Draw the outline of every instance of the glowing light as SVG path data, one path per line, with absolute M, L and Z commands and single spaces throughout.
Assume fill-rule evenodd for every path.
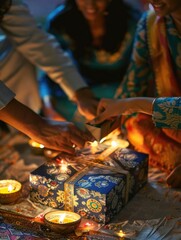
M 14 188 L 12 185 L 9 185 L 8 188 L 8 192 L 12 192 Z
M 68 169 L 68 163 L 64 160 L 62 159 L 60 162 L 59 168 L 60 166 L 60 172 L 62 173 L 66 173 Z
M 112 147 L 117 147 L 118 145 L 119 144 L 115 141 L 112 141 L 111 144 Z
M 37 148 L 42 148 L 40 149 L 44 148 L 44 145 L 39 143 L 32 140 L 30 140 L 29 143 L 32 147 Z
M 90 143 L 91 149 L 91 153 L 93 154 L 97 152 L 98 147 L 98 143 L 99 142 L 95 141 Z
M 59 218 L 59 223 L 63 223 L 65 218 L 66 214 L 61 214 Z
M 118 232 L 119 237 L 125 237 L 126 234 L 121 230 Z

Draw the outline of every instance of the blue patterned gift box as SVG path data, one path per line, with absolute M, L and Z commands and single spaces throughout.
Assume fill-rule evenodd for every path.
M 82 216 L 96 221 L 102 223 L 109 222 L 112 217 L 119 212 L 125 203 L 125 195 L 127 181 L 126 180 L 126 175 L 108 170 L 103 168 L 89 167 L 85 167 L 81 170 L 77 171 L 69 164 L 67 173 L 60 173 L 57 166 L 52 167 L 51 165 L 44 164 L 30 174 L 30 184 L 31 188 L 30 195 L 30 200 L 52 207 L 77 212 Z
M 55 164 L 48 163 L 44 164 L 30 174 L 30 183 L 31 187 L 30 196 L 31 200 L 49 206 L 60 209 L 63 209 L 76 212 L 82 216 L 104 224 L 109 222 L 122 208 L 131 197 L 146 183 L 148 167 L 146 154 L 138 153 L 129 149 L 123 149 L 115 152 L 111 157 L 112 159 L 105 161 L 106 165 L 102 163 L 97 163 L 91 166 L 85 166 L 84 164 L 76 163 L 70 163 L 66 173 L 61 173 L 59 170 L 59 164 L 53 163 Z

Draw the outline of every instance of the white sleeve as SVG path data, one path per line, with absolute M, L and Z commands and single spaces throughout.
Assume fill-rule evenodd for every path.
M 20 0 L 12 0 L 12 5 L 7 13 L 5 14 L 1 23 L 1 26 L 6 35 L 8 36 L 16 47 L 24 56 L 24 57 L 47 73 L 51 79 L 58 83 L 66 93 L 71 100 L 75 91 L 79 89 L 88 86 L 81 77 L 76 68 L 71 60 L 60 48 L 58 43 L 53 36 L 47 33 L 38 27 L 36 22 L 30 13 L 28 7 Z
M 7 87 L 6 86 L 1 80 L 0 82 L 0 110 L 6 106 L 15 96 L 15 94 Z

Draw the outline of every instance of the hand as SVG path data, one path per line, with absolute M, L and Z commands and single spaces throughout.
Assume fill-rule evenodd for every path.
M 176 188 L 180 188 L 181 186 L 181 164 L 177 166 L 170 174 L 167 178 L 167 182 L 171 187 Z
M 97 106 L 99 101 L 98 100 L 93 94 L 89 88 L 84 88 L 77 91 L 73 100 L 77 104 L 78 110 L 82 116 L 83 115 L 87 120 L 92 120 L 96 115 Z
M 43 119 L 43 121 L 41 121 L 40 125 L 37 123 L 39 126 L 35 131 L 31 131 L 29 135 L 33 140 L 42 144 L 47 148 L 71 154 L 75 154 L 75 150 L 74 145 L 79 147 L 83 147 L 86 141 L 92 140 L 92 136 L 89 135 L 78 129 L 73 123 L 67 122 L 60 122 Z
M 90 122 L 93 124 L 98 124 L 109 118 L 121 115 L 128 115 L 133 113 L 140 112 L 145 113 L 151 115 L 152 111 L 152 104 L 153 98 L 150 98 L 139 97 L 135 98 L 115 99 L 101 99 L 98 105 L 97 111 L 97 115 L 99 115 L 92 121 Z
M 39 115 L 26 106 L 15 99 L 12 99 L 0 112 L 0 119 L 5 122 L 9 124 L 25 134 L 35 141 L 43 145 L 48 148 L 59 151 L 63 151 L 74 155 L 74 150 L 73 145 L 80 147 L 84 146 L 85 141 L 89 141 L 92 140 L 92 136 L 90 136 L 77 128 L 74 124 L 69 122 L 65 122 L 51 121 L 43 118 Z
M 120 102 L 124 100 L 107 99 L 103 99 L 105 98 L 101 99 L 98 105 L 97 112 L 97 116 L 93 121 L 92 119 L 91 124 L 98 124 L 106 120 L 111 118 L 112 117 L 119 116 L 119 115 L 121 112 L 121 105 L 125 105 Z M 123 110 L 122 113 L 124 112 Z

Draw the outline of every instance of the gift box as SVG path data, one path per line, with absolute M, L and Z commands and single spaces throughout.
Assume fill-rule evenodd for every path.
M 67 167 L 66 171 L 62 172 L 61 163 L 46 163 L 41 166 L 30 174 L 30 184 L 31 188 L 30 195 L 30 199 L 45 205 L 56 208 L 75 212 L 79 214 L 83 217 L 91 219 L 100 223 L 108 223 L 123 207 L 127 202 L 147 181 L 148 161 L 147 155 L 126 149 L 123 149 L 115 152 L 108 160 L 100 162 L 95 159 L 91 161 L 93 163 L 84 164 L 66 159 Z

